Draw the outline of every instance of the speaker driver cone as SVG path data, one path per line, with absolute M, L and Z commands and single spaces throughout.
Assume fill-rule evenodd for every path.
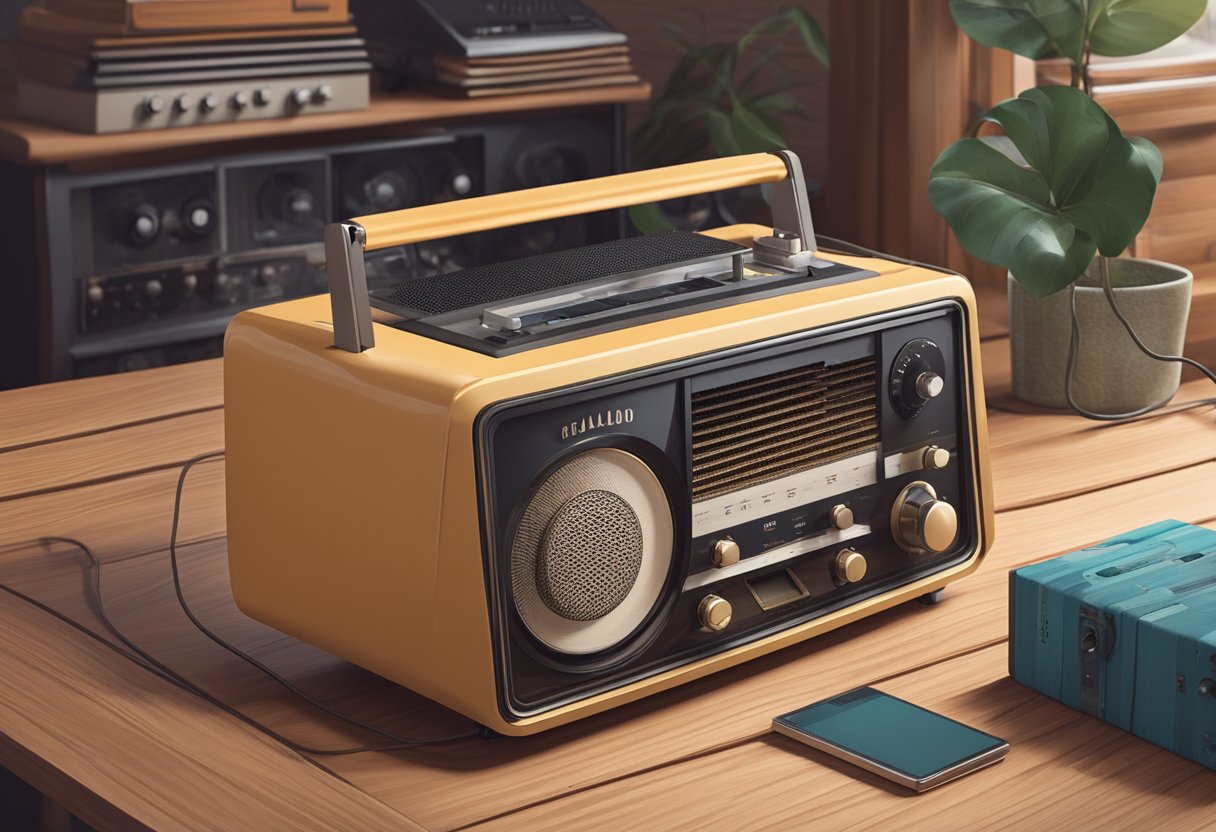
M 585 655 L 617 647 L 643 623 L 662 596 L 672 561 L 673 523 L 666 495 L 654 472 L 640 458 L 618 449 L 596 449 L 575 456 L 547 477 L 531 497 L 521 517 L 511 549 L 512 598 L 530 633 L 553 651 L 574 655 Z

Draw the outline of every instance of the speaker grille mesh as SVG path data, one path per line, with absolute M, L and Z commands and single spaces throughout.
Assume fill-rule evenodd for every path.
M 693 499 L 700 500 L 768 481 L 877 448 L 878 443 L 876 362 L 872 356 L 829 366 L 822 362 L 692 394 Z
M 536 563 L 538 589 L 547 606 L 560 615 L 573 621 L 588 621 L 600 618 L 617 607 L 634 586 L 642 561 L 642 533 L 636 514 L 625 501 L 615 494 L 600 490 L 591 490 L 570 499 L 554 515 L 546 531 Z

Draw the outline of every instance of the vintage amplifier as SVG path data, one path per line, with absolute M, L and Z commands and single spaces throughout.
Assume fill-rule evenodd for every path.
M 975 306 L 970 284 L 958 275 L 876 259 L 819 254 L 797 158 L 784 153 L 738 156 L 364 217 L 326 229 L 331 296 L 285 302 L 238 314 L 225 335 L 225 379 L 229 564 L 235 600 L 247 614 L 424 694 L 506 734 L 532 733 L 689 681 L 937 590 L 974 570 L 992 541 L 993 519 Z M 654 234 L 514 260 L 369 291 L 364 284 L 364 254 L 382 247 L 759 183 L 771 186 L 774 225 Z
M 1021 684 L 1216 770 L 1216 531 L 1171 520 L 1140 528 L 1071 554 L 1021 568 L 1011 573 L 1010 673 Z

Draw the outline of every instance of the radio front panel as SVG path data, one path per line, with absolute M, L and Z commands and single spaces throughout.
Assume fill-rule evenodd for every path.
M 480 462 L 487 579 L 503 716 L 509 720 L 536 714 L 768 636 L 962 563 L 978 552 L 979 540 L 964 308 L 954 301 L 942 302 L 792 336 L 493 407 L 481 415 L 476 432 Z

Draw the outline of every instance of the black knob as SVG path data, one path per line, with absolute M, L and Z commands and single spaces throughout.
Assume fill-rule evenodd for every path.
M 196 236 L 202 237 L 210 234 L 214 228 L 216 216 L 215 206 L 208 199 L 195 199 L 187 203 L 184 207 L 182 213 L 183 224 L 187 231 Z
M 316 199 L 311 191 L 303 187 L 295 187 L 286 191 L 283 198 L 283 216 L 293 223 L 306 224 L 313 220 L 316 212 Z
M 889 396 L 895 411 L 905 418 L 914 418 L 919 415 L 928 402 L 942 394 L 946 383 L 945 359 L 941 350 L 935 342 L 925 338 L 916 338 L 903 346 L 892 365 L 889 378 Z
M 156 239 L 160 230 L 160 214 L 154 206 L 147 204 L 140 204 L 132 211 L 127 226 L 128 236 L 131 241 L 138 245 L 147 245 Z

